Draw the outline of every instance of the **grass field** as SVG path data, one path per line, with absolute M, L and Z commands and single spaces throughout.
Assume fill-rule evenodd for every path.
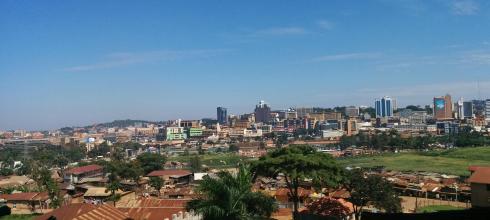
M 1 217 L 0 216 L 0 220 L 31 220 L 38 216 L 39 215 L 9 215 Z
M 366 167 L 385 166 L 388 170 L 409 171 L 425 171 L 456 175 L 469 176 L 468 166 L 473 165 L 490 165 L 490 147 L 476 147 L 474 148 L 467 148 L 453 149 L 444 151 L 440 151 L 417 153 L 386 154 L 377 156 L 364 156 L 338 159 L 339 163 L 344 166 Z
M 417 212 L 420 213 L 426 213 L 442 211 L 458 210 L 462 210 L 465 209 L 460 207 L 456 207 L 445 205 L 434 205 L 432 206 L 426 206 L 418 209 Z
M 234 167 L 240 162 L 246 159 L 239 156 L 239 155 L 232 153 L 218 153 L 216 154 L 210 154 L 200 155 L 201 160 L 203 165 L 205 165 L 209 167 Z M 188 162 L 189 162 L 190 158 L 196 155 L 191 155 L 189 156 L 180 156 L 172 157 L 168 158 L 169 161 Z

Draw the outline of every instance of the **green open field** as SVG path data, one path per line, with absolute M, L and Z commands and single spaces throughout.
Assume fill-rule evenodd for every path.
M 490 147 L 476 147 L 472 148 L 463 148 L 440 151 L 413 153 L 386 154 L 375 156 L 362 156 L 338 159 L 339 163 L 344 166 L 366 167 L 385 166 L 388 170 L 409 171 L 424 171 L 465 176 L 469 176 L 468 166 L 473 165 L 486 165 L 490 166 Z
M 39 215 L 9 215 L 1 217 L 0 216 L 0 220 L 31 220 L 38 216 Z
M 222 168 L 225 167 L 236 167 L 236 165 L 240 162 L 248 159 L 240 157 L 239 155 L 232 153 L 216 153 L 214 154 L 210 154 L 198 155 L 201 159 L 203 165 L 205 165 L 209 167 L 218 167 Z M 188 156 L 180 156 L 170 157 L 169 156 L 168 161 L 189 162 L 190 158 L 196 156 L 194 155 L 190 155 Z
M 434 205 L 432 206 L 428 206 L 422 207 L 417 210 L 418 213 L 426 213 L 442 211 L 459 210 L 463 210 L 464 208 L 459 207 L 455 207 L 447 205 Z

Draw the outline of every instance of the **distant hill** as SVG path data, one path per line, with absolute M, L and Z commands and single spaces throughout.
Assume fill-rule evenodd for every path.
M 134 126 L 135 124 L 144 123 L 156 123 L 154 122 L 143 120 L 137 120 L 127 119 L 125 120 L 115 120 L 111 122 L 102 123 L 95 125 L 98 127 L 123 127 Z M 86 126 L 86 128 L 93 127 L 91 126 Z

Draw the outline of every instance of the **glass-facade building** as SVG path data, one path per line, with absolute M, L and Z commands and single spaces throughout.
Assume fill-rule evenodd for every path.
M 386 96 L 382 98 L 375 100 L 375 108 L 376 116 L 377 118 L 392 117 L 394 108 L 393 107 L 393 102 L 392 98 Z
M 467 119 L 472 118 L 473 118 L 473 102 L 469 101 L 465 101 L 464 103 L 463 101 L 463 118 Z
M 223 125 L 228 123 L 227 110 L 227 108 L 221 107 L 217 107 L 217 120 L 219 124 Z

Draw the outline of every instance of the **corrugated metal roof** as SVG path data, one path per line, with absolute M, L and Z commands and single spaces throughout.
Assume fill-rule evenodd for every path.
M 156 176 L 185 176 L 190 175 L 193 173 L 188 170 L 155 170 L 157 171 L 153 171 L 146 176 L 150 176 L 148 177 Z
M 102 166 L 96 165 L 86 165 L 88 166 L 77 167 L 70 169 L 66 171 L 66 174 L 73 174 L 78 175 L 84 173 L 85 173 L 93 171 L 102 170 L 103 168 Z

